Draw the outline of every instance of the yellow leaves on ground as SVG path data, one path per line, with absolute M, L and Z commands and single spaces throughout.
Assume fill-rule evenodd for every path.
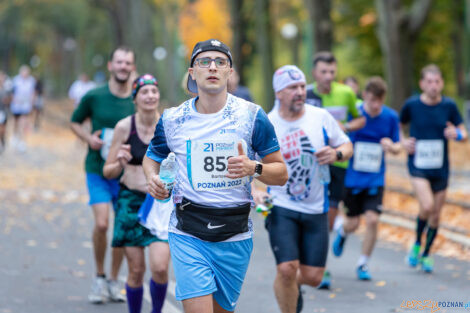
M 186 4 L 183 9 L 180 18 L 179 27 L 182 40 L 190 54 L 195 44 L 200 41 L 215 38 L 220 40 L 228 45 L 230 45 L 232 34 L 230 26 L 230 17 L 226 1 L 222 0 L 198 0 L 194 2 Z
M 35 198 L 51 202 L 59 201 L 57 192 L 64 193 L 65 201 L 76 200 L 80 195 L 71 191 L 84 189 L 85 183 L 85 177 L 83 169 L 83 162 L 86 152 L 86 145 L 82 144 L 70 130 L 68 126 L 70 115 L 73 108 L 72 103 L 65 101 L 55 101 L 47 100 L 40 131 L 29 133 L 27 139 L 28 152 L 24 154 L 16 154 L 11 147 L 1 155 L 0 170 L 1 175 L 0 184 L 0 189 L 12 192 L 17 190 L 20 203 L 28 203 Z M 13 124 L 9 123 L 8 135 L 11 136 Z M 33 192 L 35 197 L 28 191 L 39 190 L 41 192 Z

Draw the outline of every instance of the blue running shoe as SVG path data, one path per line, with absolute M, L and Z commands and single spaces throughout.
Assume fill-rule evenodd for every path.
M 329 290 L 330 289 L 331 281 L 330 272 L 327 270 L 325 270 L 324 273 L 321 283 L 317 286 L 317 289 Z
M 367 265 L 362 265 L 358 267 L 357 270 L 358 279 L 361 280 L 367 281 L 372 279 Z
M 415 243 L 411 248 L 408 255 L 407 254 L 406 260 L 407 264 L 411 267 L 415 267 L 417 266 L 419 261 L 420 245 L 419 245 Z
M 333 243 L 332 250 L 333 248 L 333 253 L 336 257 L 340 257 L 343 251 L 344 244 L 346 239 L 346 237 L 341 236 L 338 232 L 337 235 Z
M 425 272 L 428 273 L 432 273 L 434 266 L 434 262 L 433 258 L 429 256 L 425 256 L 420 258 L 421 269 Z

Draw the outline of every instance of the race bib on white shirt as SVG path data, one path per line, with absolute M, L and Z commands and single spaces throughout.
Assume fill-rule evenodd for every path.
M 338 121 L 342 121 L 346 120 L 347 116 L 347 107 L 340 106 L 338 107 L 325 107 L 326 110 Z
M 377 143 L 365 142 L 356 142 L 354 145 L 354 152 L 353 169 L 357 171 L 374 173 L 378 173 L 381 167 L 383 152 L 381 145 Z
M 421 169 L 437 169 L 442 167 L 444 159 L 444 141 L 440 139 L 434 140 L 417 140 L 415 149 L 414 162 L 414 167 Z
M 106 161 L 109 151 L 111 145 L 114 132 L 114 129 L 110 128 L 103 128 L 102 130 L 101 137 L 102 141 L 103 139 L 103 144 L 100 151 L 102 159 Z
M 245 177 L 236 179 L 230 179 L 225 176 L 228 172 L 227 168 L 229 157 L 238 156 L 238 143 L 241 139 L 232 139 L 228 138 L 224 140 L 187 140 L 187 160 L 188 178 L 194 190 L 199 191 L 218 190 L 238 188 L 249 182 L 249 177 Z M 242 139 L 243 150 L 246 151 L 246 142 Z

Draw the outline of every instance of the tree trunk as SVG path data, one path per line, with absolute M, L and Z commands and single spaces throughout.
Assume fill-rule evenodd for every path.
M 320 51 L 331 51 L 333 43 L 333 24 L 331 18 L 331 0 L 307 0 L 307 5 L 309 12 L 310 20 L 311 20 L 313 29 L 314 47 L 313 46 L 314 53 Z
M 177 4 L 163 4 L 158 10 L 158 14 L 160 22 L 160 29 L 162 30 L 160 43 L 161 41 L 167 52 L 167 56 L 164 60 L 158 61 L 159 68 L 163 69 L 161 77 L 163 77 L 162 82 L 162 90 L 165 90 L 165 99 L 169 102 L 163 103 L 166 106 L 171 106 L 179 104 L 181 90 L 181 79 L 185 72 L 180 67 L 177 54 L 177 38 L 179 10 Z M 188 65 L 184 66 L 187 68 Z
M 153 56 L 153 51 L 155 48 L 155 42 L 152 24 L 153 14 L 152 9 L 144 0 L 135 0 L 131 1 L 123 0 L 127 5 L 127 8 L 123 6 L 127 11 L 127 30 L 125 33 L 125 43 L 134 49 L 136 53 L 136 65 L 140 75 L 146 72 L 154 74 L 155 68 L 155 62 Z
M 244 0 L 233 0 L 228 2 L 230 5 L 231 23 L 233 35 L 231 50 L 233 58 L 234 65 L 239 74 L 240 78 L 240 84 L 244 86 L 244 67 L 245 59 L 243 53 L 243 45 L 246 40 L 246 28 L 247 22 L 243 15 L 242 9 Z
M 152 24 L 153 12 L 151 7 L 145 0 L 135 0 L 131 1 L 125 0 L 95 0 L 96 4 L 105 10 L 108 14 L 112 23 L 115 35 L 114 40 L 115 47 L 122 45 L 128 46 L 134 50 L 136 54 L 136 65 L 139 73 L 155 71 L 155 65 L 152 52 L 155 47 L 155 42 Z
M 413 45 L 414 39 L 424 23 L 430 8 L 432 0 L 414 0 L 412 7 L 408 10 L 402 7 L 402 0 L 375 0 L 378 17 L 378 26 L 377 33 L 384 59 L 386 76 L 388 83 L 388 89 L 389 103 L 394 109 L 399 110 L 406 98 L 410 96 L 413 84 L 413 64 L 412 60 L 413 56 Z
M 123 4 L 115 1 L 103 0 L 92 0 L 93 5 L 101 8 L 106 11 L 109 17 L 112 24 L 113 31 L 114 37 L 114 45 L 117 46 L 125 44 L 124 33 L 125 26 L 124 21 L 125 16 L 121 16 L 120 12 L 123 12 L 118 7 Z
M 455 22 L 452 27 L 452 37 L 454 56 L 454 67 L 455 77 L 457 88 L 457 92 L 459 97 L 465 97 L 465 74 L 464 53 L 465 31 L 461 31 L 466 28 L 464 16 L 464 9 L 465 5 L 464 1 L 460 0 L 453 0 L 452 13 Z
M 272 44 L 271 35 L 270 12 L 269 0 L 256 0 L 256 10 L 258 17 L 256 21 L 257 37 L 257 44 L 258 54 L 261 58 L 263 90 L 264 95 L 262 105 L 265 110 L 269 111 L 272 107 L 274 103 L 274 100 L 272 84 L 272 76 L 274 71 L 273 67 Z

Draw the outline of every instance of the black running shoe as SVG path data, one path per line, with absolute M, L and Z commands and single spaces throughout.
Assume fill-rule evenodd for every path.
M 298 295 L 297 304 L 296 313 L 300 313 L 302 311 L 303 307 L 303 297 L 301 288 L 300 285 L 298 291 Z

